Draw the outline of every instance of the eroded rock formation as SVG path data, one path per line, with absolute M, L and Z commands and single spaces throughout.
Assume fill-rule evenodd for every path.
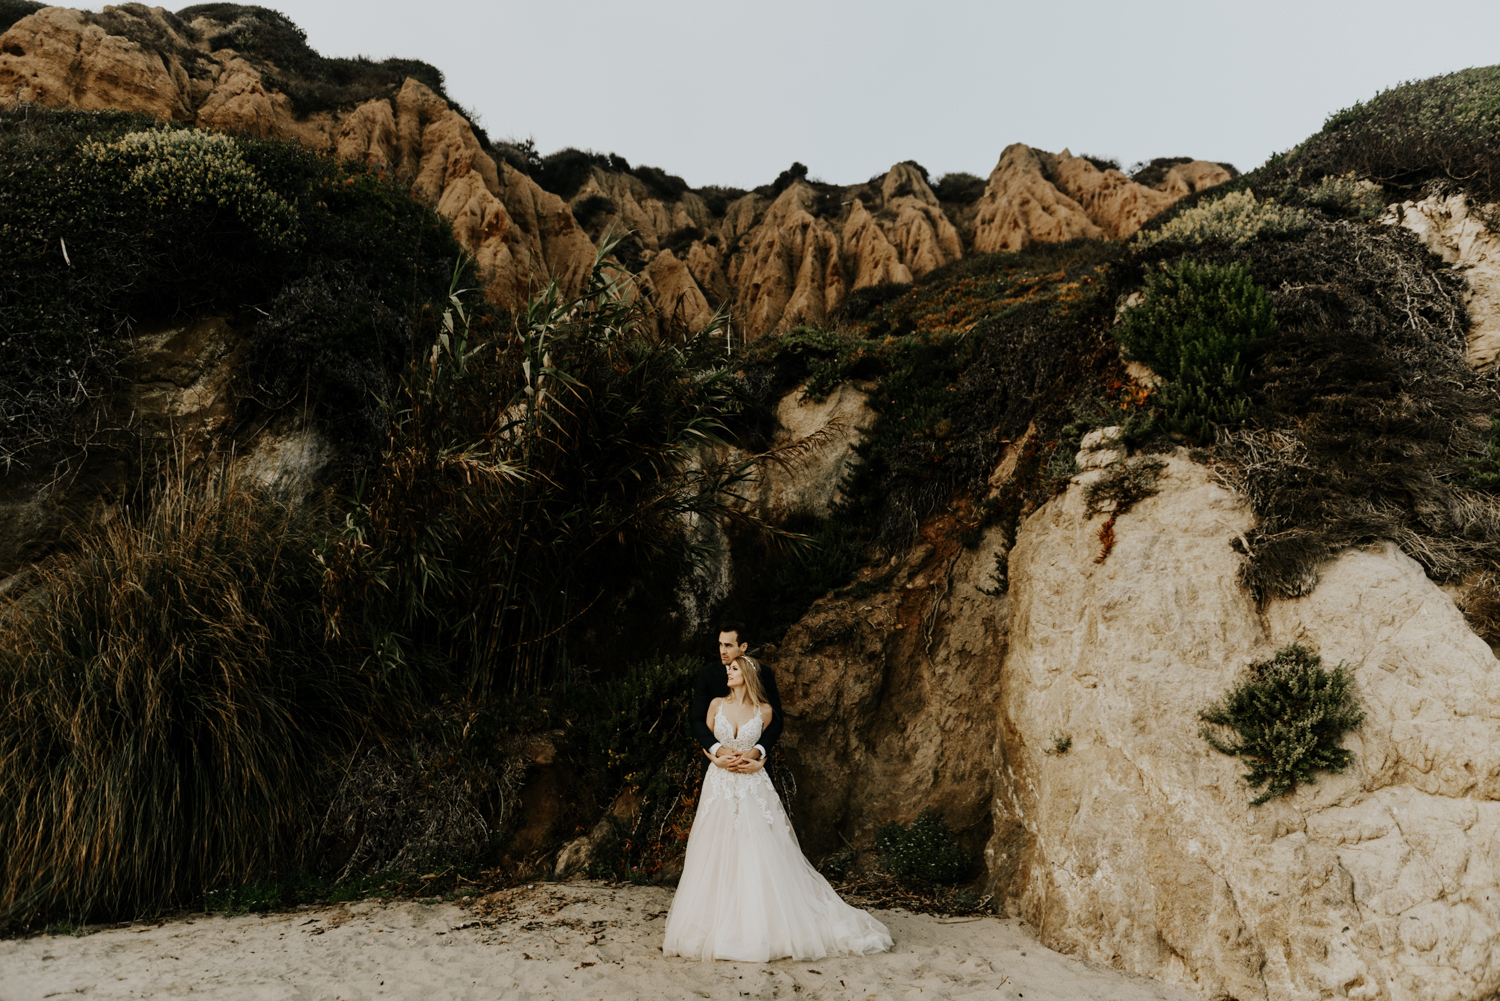
M 490 295 L 499 304 L 515 306 L 553 277 L 567 290 L 577 289 L 605 232 L 629 230 L 640 244 L 640 282 L 657 322 L 700 331 L 718 307 L 729 306 L 736 335 L 750 338 L 782 332 L 798 324 L 828 325 L 848 292 L 881 283 L 913 281 L 969 252 L 1020 249 L 1034 242 L 1126 236 L 1182 195 L 1228 179 L 1223 167 L 1198 161 L 1173 167 L 1159 188 L 1150 188 L 1065 153 L 1055 156 L 1017 144 L 1006 149 L 978 206 L 942 205 L 918 167 L 903 161 L 865 184 L 838 188 L 797 180 L 771 197 L 747 194 L 716 215 L 697 192 L 664 190 L 633 175 L 597 167 L 566 201 L 484 149 L 464 115 L 414 78 L 379 98 L 304 114 L 262 69 L 263 63 L 229 48 L 211 47 L 226 25 L 200 15 L 189 24 L 160 8 L 128 3 L 99 13 L 51 7 L 21 19 L 0 38 L 0 102 L 137 111 L 202 127 L 298 141 L 313 150 L 388 168 L 410 181 L 414 193 L 452 221 L 457 238 L 492 275 Z
M 1018 251 L 1037 242 L 1059 242 L 1080 237 L 1122 239 L 1132 236 L 1143 224 L 1183 196 L 1226 181 L 1231 177 L 1222 166 L 1201 160 L 1172 167 L 1159 189 L 1139 184 L 1117 170 L 1101 170 L 1085 158 L 1072 156 L 1067 150 L 1055 155 L 1017 143 L 1005 148 L 981 198 L 975 222 L 974 249 L 979 252 Z

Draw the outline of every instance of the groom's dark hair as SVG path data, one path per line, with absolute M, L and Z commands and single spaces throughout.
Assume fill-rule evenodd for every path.
M 722 633 L 735 633 L 739 644 L 748 644 L 750 640 L 749 631 L 741 621 L 736 619 L 721 620 L 718 631 Z

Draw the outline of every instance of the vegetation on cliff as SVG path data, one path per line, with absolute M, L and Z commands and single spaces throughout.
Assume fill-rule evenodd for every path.
M 1252 664 L 1248 672 L 1221 700 L 1201 711 L 1202 736 L 1219 753 L 1241 757 L 1252 769 L 1242 777 L 1251 788 L 1265 788 L 1250 803 L 1257 806 L 1293 791 L 1298 784 L 1315 782 L 1314 771 L 1344 772 L 1353 759 L 1353 752 L 1339 745 L 1343 735 L 1359 727 L 1366 716 L 1353 692 L 1353 677 L 1342 663 L 1331 672 L 1321 667 L 1321 658 L 1301 645 L 1293 644 L 1278 651 L 1273 658 Z
M 7 360 L 0 382 L 0 461 L 26 461 L 29 449 L 45 450 L 91 423 L 89 405 L 114 379 L 123 339 L 145 326 L 212 312 L 264 316 L 245 373 L 252 395 L 271 408 L 305 397 L 338 440 L 370 455 L 383 422 L 376 399 L 385 392 L 387 374 L 411 353 L 414 319 L 441 307 L 459 249 L 446 222 L 379 174 L 314 156 L 291 143 L 214 135 L 125 113 L 60 111 L 25 107 L 0 110 L 0 347 Z
M 661 786 L 686 708 L 665 697 L 657 674 L 617 671 L 616 662 L 661 656 L 677 589 L 707 551 L 685 527 L 729 519 L 757 527 L 727 503 L 746 463 L 704 461 L 747 405 L 708 330 L 683 340 L 648 337 L 628 279 L 597 267 L 581 296 L 565 298 L 554 285 L 514 317 L 468 304 L 471 273 L 445 223 L 376 173 L 342 168 L 289 145 L 151 127 L 133 116 L 25 110 L 4 117 L 3 235 L 13 246 L 0 314 L 8 359 L 5 387 L 13 418 L 66 377 L 78 385 L 75 404 L 56 410 L 12 451 L 71 448 L 70 429 L 112 385 L 111 362 L 138 324 L 224 311 L 253 314 L 242 406 L 259 412 L 304 393 L 349 458 L 329 496 L 298 509 L 170 459 L 161 479 L 148 453 L 140 490 L 104 535 L 84 533 L 32 575 L 3 615 L 0 672 L 7 708 L 0 734 L 7 841 L 0 909 L 7 921 L 149 913 L 252 882 L 283 901 L 317 880 L 433 865 L 445 872 L 503 859 L 515 833 L 517 784 L 536 742 L 575 764 L 579 811 L 620 782 Z M 627 772 L 605 754 L 617 709 L 655 701 L 671 722 L 638 741 Z M 86 371 L 68 360 L 88 350 L 102 361 Z M 656 796 L 652 808 L 681 812 L 682 802 Z

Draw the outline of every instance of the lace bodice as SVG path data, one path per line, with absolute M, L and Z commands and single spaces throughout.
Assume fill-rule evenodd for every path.
M 741 725 L 737 737 L 733 725 L 723 713 L 723 706 L 721 702 L 714 721 L 714 736 L 724 747 L 739 751 L 747 751 L 755 747 L 763 731 L 763 719 L 761 709 L 757 707 L 755 716 Z

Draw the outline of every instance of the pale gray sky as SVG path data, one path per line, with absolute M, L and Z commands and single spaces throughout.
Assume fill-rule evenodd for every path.
M 694 184 L 761 185 L 797 159 L 827 182 L 857 183 L 903 159 L 917 159 L 936 176 L 955 169 L 986 175 L 1009 142 L 1116 157 L 1124 164 L 1157 156 L 1189 155 L 1251 168 L 1316 131 L 1329 113 L 1406 80 L 1500 61 L 1500 2 L 1272 1 L 1249 3 L 1168 0 L 1040 2 L 766 0 L 734 4 L 708 0 L 531 0 L 525 3 L 470 0 L 261 0 L 303 26 L 312 46 L 327 56 L 418 57 L 444 70 L 451 96 L 476 111 L 493 137 L 532 137 L 544 153 L 568 146 L 618 152 L 634 164 L 658 165 Z

